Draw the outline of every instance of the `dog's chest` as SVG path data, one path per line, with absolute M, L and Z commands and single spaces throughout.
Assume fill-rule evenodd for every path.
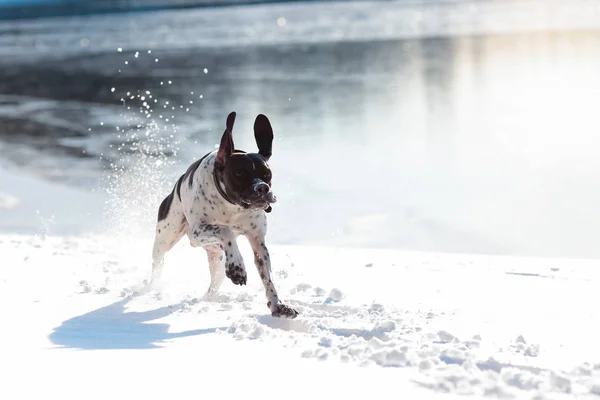
M 220 195 L 215 185 L 213 174 L 215 155 L 210 153 L 198 166 L 191 176 L 182 182 L 181 199 L 184 212 L 190 224 L 209 224 L 229 226 L 235 233 L 246 233 L 262 229 L 265 224 L 264 211 L 248 211 L 239 206 L 231 204 Z

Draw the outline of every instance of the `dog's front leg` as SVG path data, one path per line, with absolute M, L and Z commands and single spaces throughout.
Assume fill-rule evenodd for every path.
M 254 261 L 266 291 L 267 305 L 270 309 L 273 316 L 283 318 L 294 318 L 298 316 L 298 312 L 292 308 L 279 302 L 279 298 L 271 277 L 271 262 L 269 253 L 265 243 L 265 237 L 262 235 L 251 234 L 247 236 L 254 253 Z
M 221 225 L 199 224 L 189 229 L 188 236 L 193 247 L 202 247 L 210 251 L 220 250 L 225 252 L 225 267 L 226 275 L 234 284 L 241 285 L 246 285 L 247 279 L 247 275 L 242 257 L 236 242 L 234 233 L 230 228 Z

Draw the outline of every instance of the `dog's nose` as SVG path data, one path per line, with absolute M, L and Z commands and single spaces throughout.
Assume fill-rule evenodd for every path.
M 269 191 L 269 187 L 266 183 L 262 182 L 259 183 L 255 185 L 255 189 L 256 193 L 262 196 L 266 195 Z

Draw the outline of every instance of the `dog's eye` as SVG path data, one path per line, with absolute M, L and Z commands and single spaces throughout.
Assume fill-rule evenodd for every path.
M 240 177 L 242 177 L 244 175 L 244 171 L 243 170 L 239 170 L 235 172 L 235 176 Z
M 272 177 L 270 172 L 266 172 L 264 175 L 263 179 L 266 181 L 270 180 L 271 178 Z

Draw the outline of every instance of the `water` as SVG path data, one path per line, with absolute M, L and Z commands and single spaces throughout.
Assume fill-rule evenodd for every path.
M 378 247 L 443 251 L 579 257 L 600 257 L 596 239 L 600 233 L 600 172 L 597 106 L 600 89 L 600 11 L 597 2 L 560 3 L 487 1 L 478 3 L 362 3 L 306 5 L 298 4 L 177 11 L 1 24 L 0 119 L 0 154 L 6 163 L 46 178 L 97 192 L 107 181 L 107 171 L 125 167 L 129 175 L 120 181 L 121 198 L 110 197 L 113 205 L 129 205 L 131 220 L 145 231 L 153 222 L 157 199 L 164 197 L 187 165 L 218 144 L 229 111 L 238 112 L 234 135 L 236 148 L 255 150 L 251 128 L 255 114 L 265 113 L 271 120 L 276 136 L 272 161 L 275 189 L 280 201 L 270 218 L 270 240 L 275 243 Z M 149 91 L 153 98 L 151 119 L 138 111 Z M 137 157 L 138 141 L 154 158 Z M 142 123 L 131 149 L 131 132 Z M 146 133 L 149 119 L 158 123 Z

